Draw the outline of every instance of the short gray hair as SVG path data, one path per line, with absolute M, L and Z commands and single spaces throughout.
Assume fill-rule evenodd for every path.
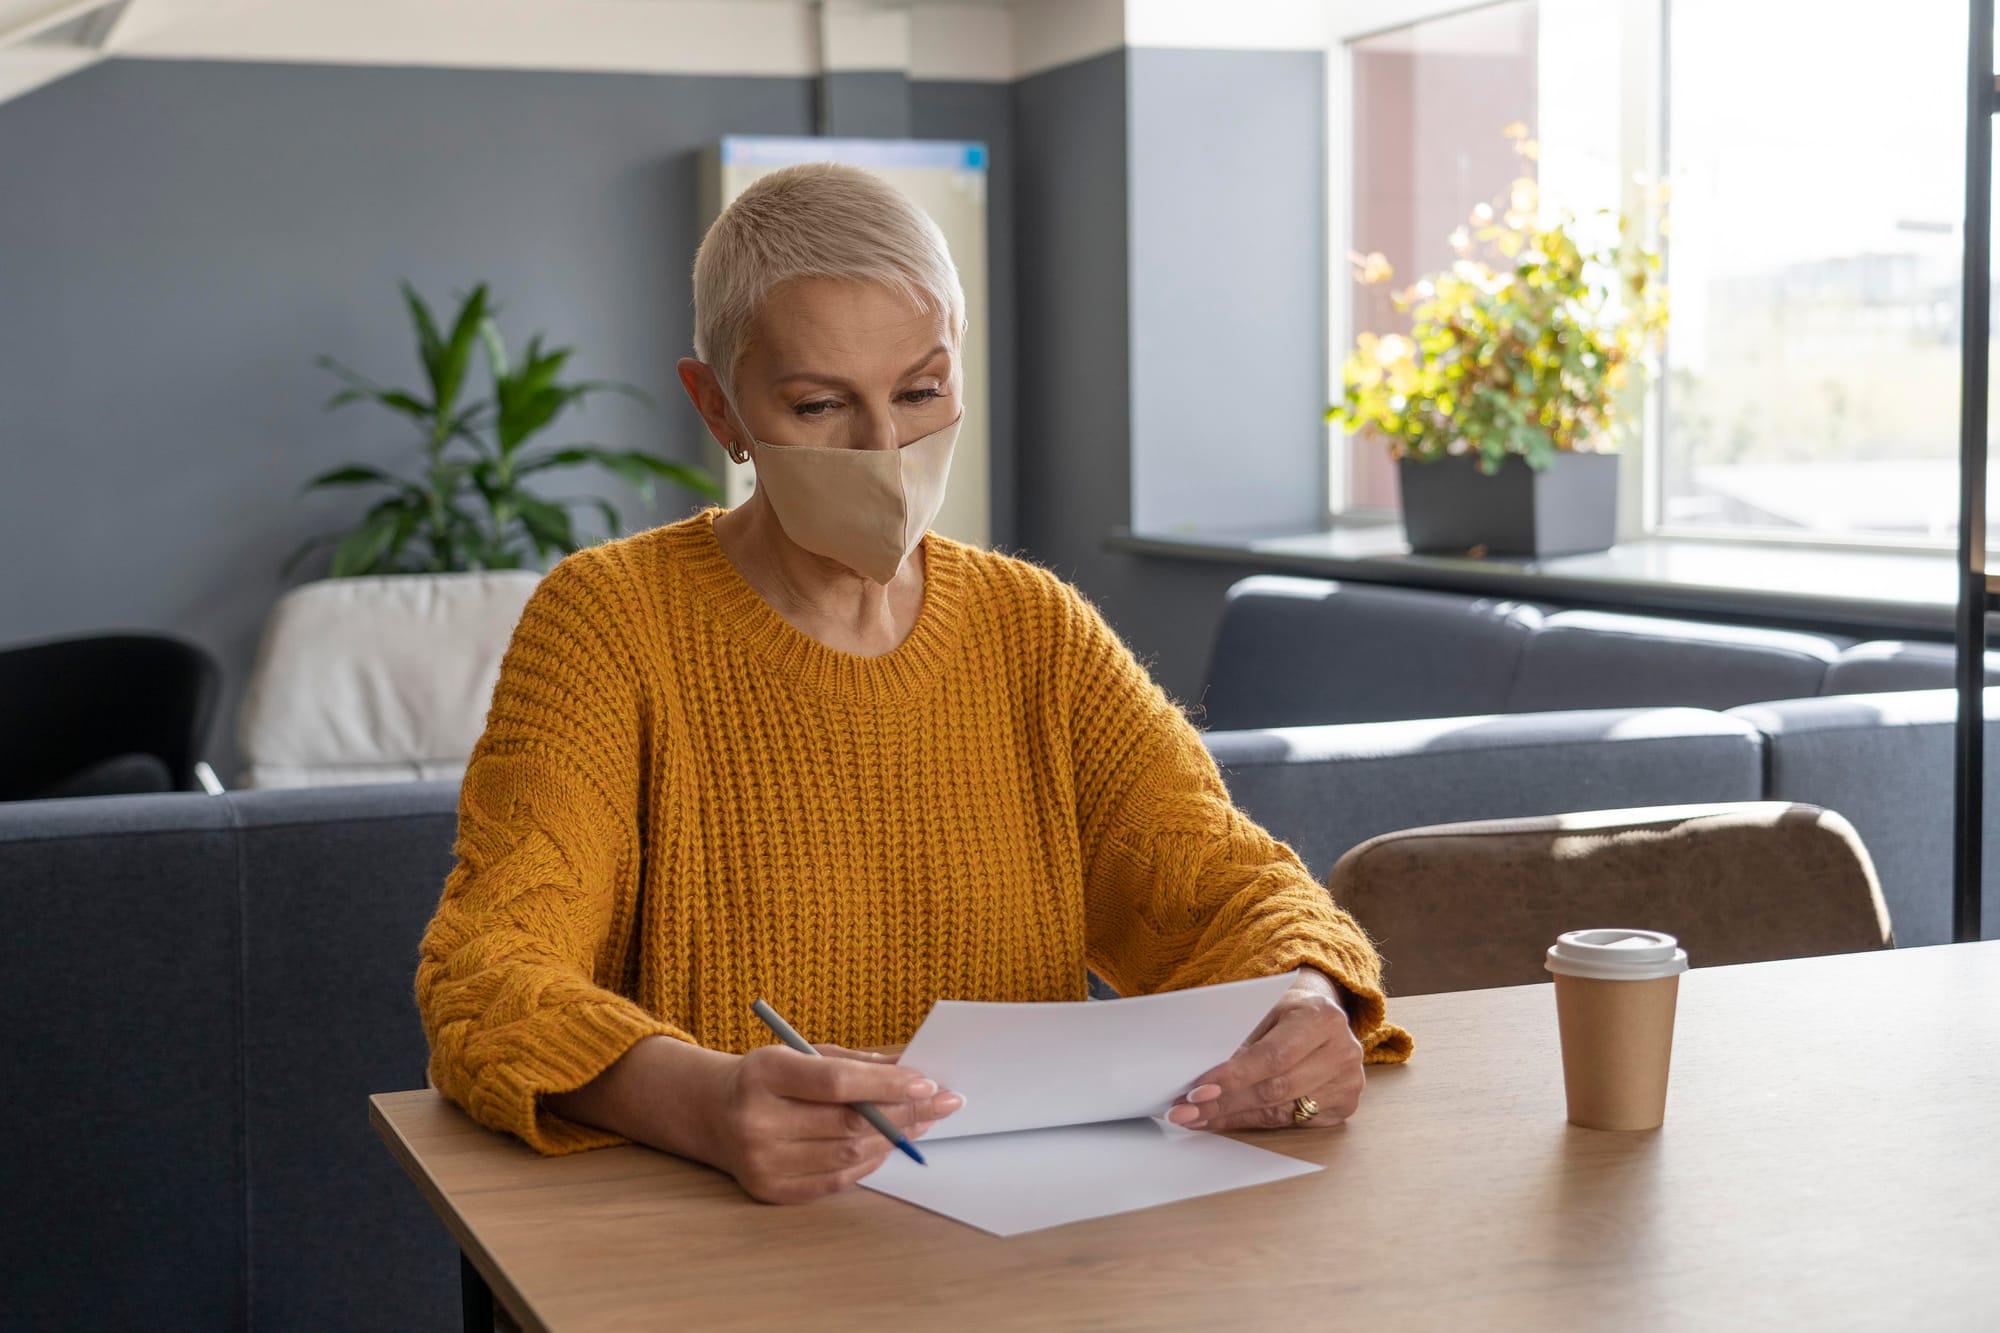
M 954 344 L 962 346 L 966 318 L 964 291 L 941 230 L 922 209 L 882 177 L 846 163 L 814 162 L 788 166 L 758 178 L 724 208 L 701 241 L 693 266 L 694 346 L 697 357 L 712 366 L 733 401 L 736 370 L 747 347 L 761 306 L 770 292 L 788 281 L 810 278 L 879 281 L 906 294 L 923 309 L 946 315 Z

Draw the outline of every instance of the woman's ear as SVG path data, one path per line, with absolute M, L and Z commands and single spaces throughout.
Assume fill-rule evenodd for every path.
M 734 458 L 738 457 L 736 433 L 730 422 L 728 404 L 712 367 L 693 357 L 683 357 L 677 363 L 678 377 L 714 439 Z

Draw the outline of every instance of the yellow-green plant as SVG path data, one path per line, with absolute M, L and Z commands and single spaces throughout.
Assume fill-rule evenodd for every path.
M 1628 406 L 1643 391 L 1649 357 L 1666 325 L 1667 308 L 1658 250 L 1636 235 L 1630 216 L 1618 216 L 1616 243 L 1579 242 L 1576 217 L 1563 210 L 1544 223 L 1536 181 L 1522 176 L 1498 203 L 1480 203 L 1450 238 L 1457 262 L 1395 293 L 1393 303 L 1413 318 L 1409 335 L 1361 333 L 1345 361 L 1343 399 L 1325 412 L 1351 432 L 1372 426 L 1384 437 L 1391 457 L 1430 461 L 1453 455 L 1476 455 L 1481 472 L 1494 474 L 1511 454 L 1538 471 L 1552 465 L 1559 450 L 1613 450 L 1638 417 Z M 1393 273 L 1380 253 L 1351 256 L 1363 284 L 1386 282 Z M 1521 156 L 1535 158 L 1537 146 L 1518 123 L 1506 129 Z

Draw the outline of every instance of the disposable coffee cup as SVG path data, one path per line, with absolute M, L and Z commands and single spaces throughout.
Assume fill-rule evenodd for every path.
M 1564 932 L 1547 952 L 1545 966 L 1554 979 L 1569 1122 L 1582 1127 L 1606 1130 L 1646 1130 L 1663 1124 L 1679 976 L 1689 964 L 1674 935 L 1643 929 L 1605 928 Z

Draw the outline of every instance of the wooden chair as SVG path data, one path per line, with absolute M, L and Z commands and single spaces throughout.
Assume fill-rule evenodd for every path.
M 1418 994 L 1545 982 L 1544 952 L 1562 931 L 1593 927 L 1645 927 L 1677 935 L 1695 967 L 1894 947 L 1889 915 L 1868 854 L 1847 819 L 1829 810 L 1781 801 L 1617 810 L 1415 828 L 1376 837 L 1349 850 L 1329 874 L 1328 891 L 1376 939 L 1392 994 Z

